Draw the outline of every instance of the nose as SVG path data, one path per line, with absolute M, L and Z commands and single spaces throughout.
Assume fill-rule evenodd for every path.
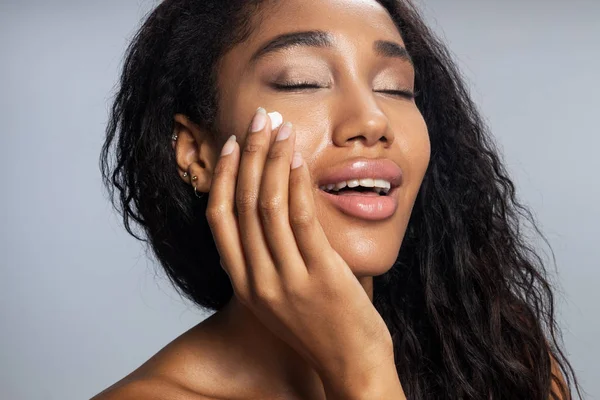
M 333 143 L 337 146 L 341 147 L 354 146 L 357 141 L 362 141 L 364 146 L 369 147 L 374 146 L 381 142 L 385 147 L 389 147 L 394 141 L 394 135 L 390 127 L 389 121 L 387 117 L 380 108 L 371 90 L 363 90 L 355 89 L 352 94 L 347 92 L 340 95 L 340 99 L 336 109 L 339 111 L 336 113 L 332 136 Z

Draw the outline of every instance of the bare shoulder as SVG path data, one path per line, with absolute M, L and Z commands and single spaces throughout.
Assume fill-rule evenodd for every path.
M 134 371 L 91 399 L 94 400 L 209 400 L 229 398 L 231 390 L 236 390 L 223 368 L 230 364 L 227 353 L 219 349 L 223 348 L 211 332 L 211 321 L 205 320 L 171 342 Z
M 137 400 L 141 399 L 148 400 L 216 400 L 216 398 L 210 397 L 199 393 L 195 393 L 168 380 L 155 377 L 156 378 L 135 379 L 125 382 L 117 383 L 91 399 L 92 400 Z

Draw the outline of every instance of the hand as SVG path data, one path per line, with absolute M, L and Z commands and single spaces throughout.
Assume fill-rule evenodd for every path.
M 221 264 L 229 276 L 236 295 L 243 304 L 253 311 L 263 324 L 291 346 L 312 365 L 324 379 L 337 379 L 336 383 L 358 386 L 371 381 L 382 368 L 395 370 L 391 335 L 385 323 L 347 264 L 331 246 L 316 216 L 310 172 L 299 153 L 294 154 L 295 134 L 292 124 L 285 124 L 276 132 L 284 139 L 276 141 L 272 136 L 271 122 L 264 110 L 259 109 L 252 124 L 256 131 L 249 130 L 242 151 L 233 138 L 223 148 L 233 152 L 221 156 L 215 169 L 206 213 L 221 259 Z

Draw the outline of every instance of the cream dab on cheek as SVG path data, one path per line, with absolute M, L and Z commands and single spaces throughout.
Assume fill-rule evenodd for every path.
M 272 129 L 275 129 L 282 125 L 283 121 L 283 119 L 282 115 L 278 112 L 273 112 L 268 114 L 271 120 Z

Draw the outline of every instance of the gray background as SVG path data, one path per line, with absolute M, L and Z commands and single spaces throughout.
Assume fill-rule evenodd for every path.
M 0 0 L 0 170 L 2 195 L 0 199 L 0 324 L 0 398 L 10 400 L 64 400 L 89 398 L 140 365 L 173 338 L 207 316 L 186 304 L 171 288 L 141 245 L 126 235 L 102 192 L 97 160 L 107 116 L 107 108 L 125 46 L 143 15 L 153 7 L 154 1 L 67 1 Z M 424 9 L 435 30 L 443 34 L 461 65 L 476 99 L 500 144 L 522 199 L 533 209 L 557 256 L 558 270 L 552 274 L 562 287 L 557 294 L 559 316 L 568 352 L 589 398 L 600 398 L 596 360 L 600 357 L 598 307 L 600 213 L 597 206 L 600 138 L 598 127 L 600 81 L 599 77 L 600 1 L 568 1 L 426 0 Z

